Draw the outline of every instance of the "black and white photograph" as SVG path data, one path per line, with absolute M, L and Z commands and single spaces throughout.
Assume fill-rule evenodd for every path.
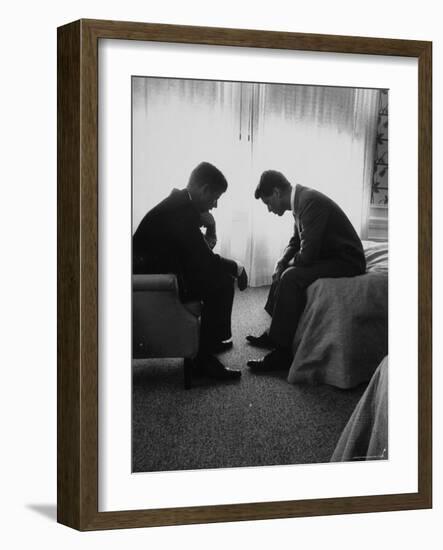
M 139 75 L 132 77 L 132 472 L 149 472 L 308 464 L 349 461 L 388 460 L 388 138 L 389 90 L 300 84 L 167 78 Z
M 351 0 L 259 3 L 250 0 L 138 2 L 128 1 L 23 2 L 3 4 L 2 169 L 3 329 L 2 458 L 3 548 L 56 550 L 136 549 L 229 550 L 244 544 L 254 550 L 294 546 L 326 550 L 439 549 L 443 518 L 443 486 L 440 465 L 443 461 L 443 337 L 443 155 L 443 35 L 438 2 L 400 3 L 377 0 L 358 5 Z M 319 271 L 325 263 L 338 271 Z

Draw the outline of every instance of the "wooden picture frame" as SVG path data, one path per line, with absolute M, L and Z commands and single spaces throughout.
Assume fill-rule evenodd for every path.
M 249 520 L 427 508 L 432 507 L 432 375 L 431 371 L 432 263 L 431 175 L 432 165 L 432 46 L 431 42 L 372 38 L 307 34 L 92 20 L 80 20 L 58 28 L 58 479 L 58 522 L 80 530 L 90 530 Z M 418 125 L 419 294 L 418 421 L 418 492 L 367 496 L 172 508 L 106 512 L 98 512 L 98 214 L 98 39 L 132 40 L 310 51 L 412 57 L 418 59 L 419 116 Z

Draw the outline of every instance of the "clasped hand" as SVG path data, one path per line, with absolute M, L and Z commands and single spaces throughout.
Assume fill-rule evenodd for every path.
M 273 283 L 278 282 L 283 272 L 286 268 L 287 266 L 285 262 L 279 261 L 278 261 L 275 266 L 274 271 L 272 275 L 272 281 Z

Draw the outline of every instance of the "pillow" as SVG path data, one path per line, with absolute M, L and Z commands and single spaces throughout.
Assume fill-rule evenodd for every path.
M 388 273 L 388 243 L 386 242 L 362 241 L 363 246 L 366 259 L 367 267 L 367 272 L 375 272 Z

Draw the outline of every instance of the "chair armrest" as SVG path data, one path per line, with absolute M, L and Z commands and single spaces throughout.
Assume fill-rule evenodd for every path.
M 137 274 L 133 276 L 133 291 L 145 291 L 149 290 L 156 291 L 173 291 L 178 293 L 178 286 L 176 274 Z
M 198 353 L 201 307 L 199 302 L 185 304 L 180 301 L 176 276 L 172 274 L 138 274 L 133 276 L 133 295 L 132 299 L 133 329 L 133 358 L 162 357 L 193 357 Z

